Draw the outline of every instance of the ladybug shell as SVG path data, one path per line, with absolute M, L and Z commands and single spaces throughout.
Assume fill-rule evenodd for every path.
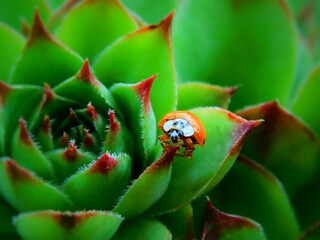
M 204 145 L 206 137 L 206 134 L 205 129 L 201 121 L 192 113 L 188 111 L 174 111 L 176 112 L 171 112 L 167 114 L 159 121 L 158 126 L 161 130 L 165 132 L 163 128 L 163 126 L 167 121 L 172 120 L 179 118 L 183 119 L 189 122 L 189 124 L 193 127 L 194 131 L 194 133 L 192 137 L 196 140 L 195 144 Z

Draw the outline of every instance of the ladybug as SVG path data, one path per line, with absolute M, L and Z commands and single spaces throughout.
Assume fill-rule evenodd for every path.
M 178 156 L 191 157 L 195 148 L 194 145 L 197 144 L 201 146 L 205 145 L 206 133 L 205 128 L 200 120 L 192 113 L 188 111 L 175 111 L 167 114 L 159 121 L 158 126 L 164 133 L 163 135 L 159 136 L 159 139 L 163 148 L 165 150 L 173 144 L 177 144 L 185 148 L 183 154 L 177 153 Z

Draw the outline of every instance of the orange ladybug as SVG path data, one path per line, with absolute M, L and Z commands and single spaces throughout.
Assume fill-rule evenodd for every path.
M 167 114 L 159 121 L 158 126 L 164 133 L 164 134 L 158 137 L 164 150 L 173 144 L 177 144 L 185 148 L 182 154 L 178 153 L 175 155 L 181 155 L 185 157 L 192 157 L 193 152 L 195 148 L 194 145 L 197 144 L 201 146 L 205 145 L 206 132 L 204 127 L 201 121 L 192 113 L 188 111 L 175 111 Z

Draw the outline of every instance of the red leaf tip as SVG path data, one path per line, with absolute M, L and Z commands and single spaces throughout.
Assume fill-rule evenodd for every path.
M 84 132 L 84 138 L 83 143 L 84 147 L 89 148 L 94 144 L 94 139 L 92 135 L 93 134 L 90 134 L 88 129 L 85 129 Z
M 60 140 L 60 146 L 63 147 L 67 147 L 67 146 L 69 142 L 69 135 L 65 132 L 64 131 L 63 135 Z
M 174 158 L 174 157 L 181 147 L 182 146 L 176 145 L 178 146 L 171 146 L 165 149 L 160 157 L 157 161 L 153 163 L 149 169 L 149 171 L 154 171 L 152 170 L 160 168 L 164 167 L 168 167 L 173 162 Z
M 98 85 L 98 82 L 92 73 L 90 69 L 90 66 L 89 61 L 90 60 L 86 59 L 81 69 L 76 76 L 77 78 L 78 79 L 88 83 L 91 83 L 93 85 Z
M 202 225 L 200 239 L 220 239 L 221 236 L 226 230 L 238 228 L 239 229 L 245 227 L 250 228 L 257 229 L 256 225 L 245 218 L 237 216 L 224 213 L 215 208 L 209 198 L 207 198 Z
M 54 94 L 52 90 L 48 84 L 46 83 L 45 82 L 44 87 L 42 102 L 42 107 L 49 103 L 54 97 Z
M 50 119 L 48 115 L 45 115 L 42 126 L 42 130 L 45 134 L 49 134 L 51 132 Z
M 64 158 L 67 160 L 75 160 L 77 157 L 78 153 L 75 143 L 75 141 L 71 140 L 69 141 L 69 145 L 68 147 L 63 153 Z
M 28 41 L 27 46 L 31 45 L 36 39 L 43 38 L 53 42 L 55 42 L 55 41 L 51 35 L 45 27 L 40 17 L 39 12 L 38 10 L 35 10 L 34 18 L 30 36 Z
M 173 10 L 172 12 L 167 15 L 159 24 L 159 25 L 166 35 L 167 36 L 171 36 L 171 32 L 172 22 L 174 14 Z
M 111 110 L 108 111 L 109 117 L 109 132 L 110 132 L 114 135 L 118 134 L 117 133 L 120 129 L 120 127 L 118 123 L 115 118 L 115 114 L 114 110 L 109 109 Z
M 148 114 L 149 111 L 151 107 L 150 100 L 150 93 L 152 85 L 157 75 L 158 74 L 155 74 L 150 77 L 144 80 L 133 86 L 134 89 L 139 96 L 143 103 L 145 113 Z
M 10 159 L 10 160 L 5 161 L 4 165 L 5 169 L 5 170 L 13 181 L 19 181 L 32 180 L 32 174 L 28 171 L 20 166 L 14 161 Z
M 33 142 L 29 133 L 27 127 L 25 120 L 21 117 L 19 120 L 19 128 L 20 132 L 19 133 L 19 137 L 20 141 L 26 145 L 32 145 Z
M 90 171 L 92 173 L 100 173 L 106 175 L 116 167 L 118 163 L 118 161 L 114 158 L 107 152 L 106 153 L 99 157 L 99 159 L 91 166 Z
M 86 111 L 89 116 L 90 117 L 95 121 L 99 120 L 98 119 L 98 114 L 95 109 L 92 105 L 91 102 L 87 105 L 87 107 Z
M 4 105 L 7 95 L 11 92 L 12 88 L 9 85 L 2 81 L 0 81 L 0 101 L 1 105 Z

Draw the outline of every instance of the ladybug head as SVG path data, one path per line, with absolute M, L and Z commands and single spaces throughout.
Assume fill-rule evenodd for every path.
M 169 131 L 168 134 L 169 138 L 173 141 L 172 142 L 176 143 L 178 140 L 179 139 L 184 136 L 183 131 L 181 130 L 173 129 Z

